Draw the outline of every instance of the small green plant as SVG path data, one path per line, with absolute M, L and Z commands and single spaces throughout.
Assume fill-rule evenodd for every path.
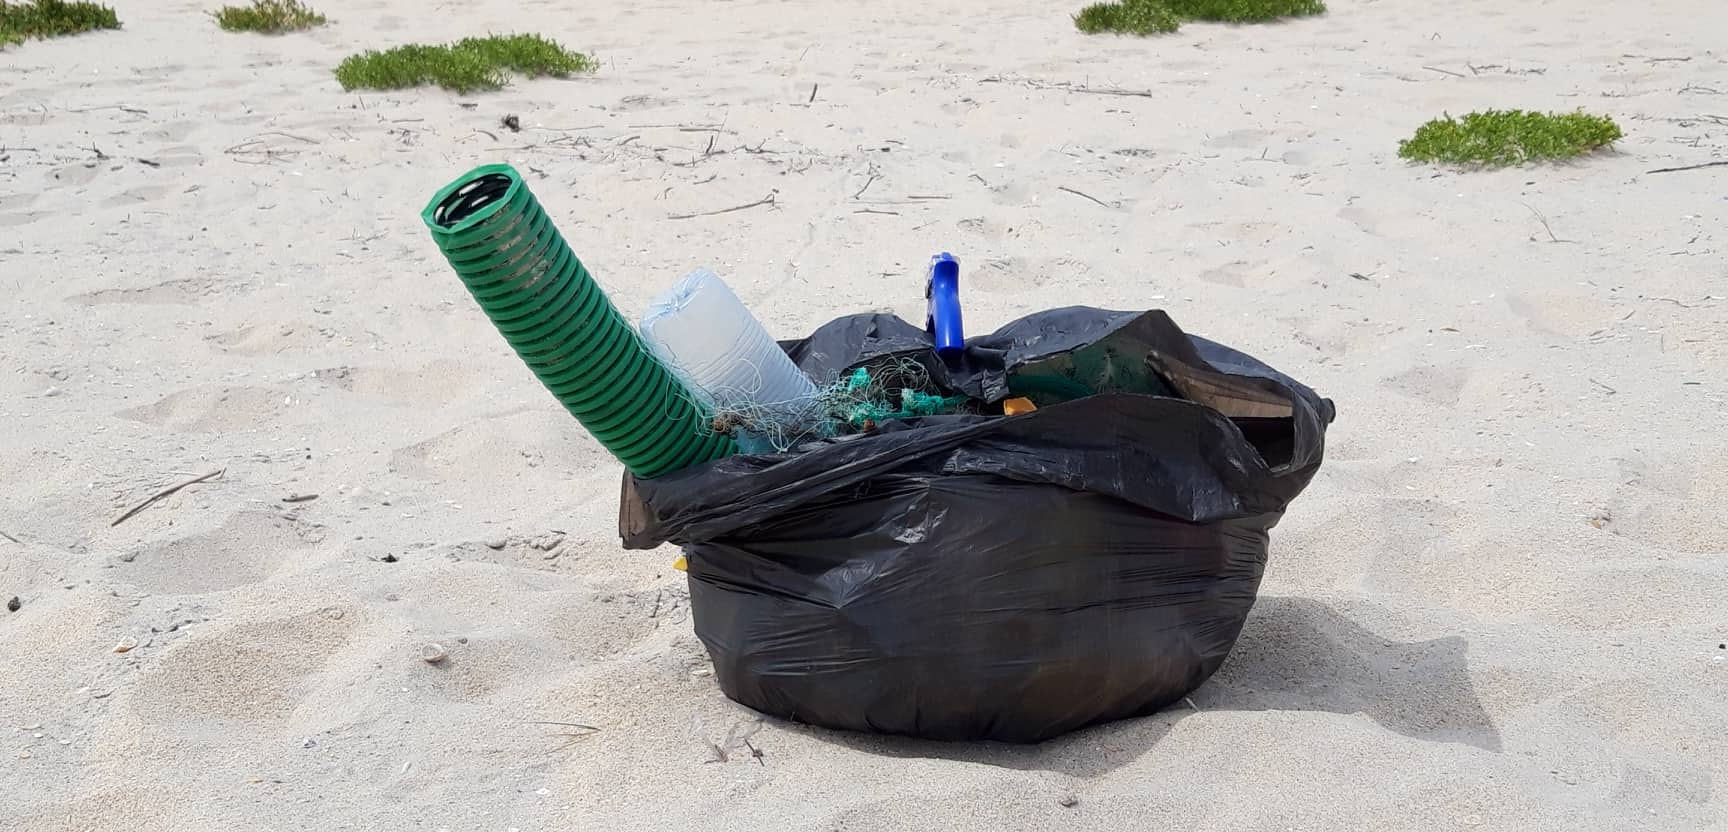
M 1420 162 L 1439 162 L 1465 166 L 1494 167 L 1523 164 L 1530 161 L 1570 159 L 1608 146 L 1623 137 L 1621 129 L 1611 118 L 1578 112 L 1557 114 L 1512 110 L 1472 112 L 1459 119 L 1448 116 L 1423 124 L 1411 138 L 1400 142 L 1397 154 L 1404 159 Z
M 327 23 L 326 17 L 296 0 L 254 0 L 250 6 L 226 6 L 213 13 L 219 26 L 228 32 L 253 32 L 267 34 L 278 34 L 312 28 Z
M 10 43 L 22 43 L 25 39 L 59 37 L 102 29 L 119 29 L 120 23 L 113 9 L 91 2 L 66 2 L 62 0 L 36 0 L 26 3 L 0 1 L 0 47 Z
M 1269 22 L 1285 18 L 1320 15 L 1327 11 L 1322 0 L 1165 0 L 1168 6 L 1183 19 L 1230 23 L 1252 23 Z
M 1232 23 L 1267 22 L 1285 18 L 1323 14 L 1327 9 L 1321 0 L 1118 0 L 1087 5 L 1073 18 L 1079 31 L 1091 34 L 1104 33 L 1147 35 L 1177 31 L 1182 22 L 1196 20 Z
M 371 51 L 348 57 L 334 71 L 343 89 L 401 89 L 430 83 L 462 93 L 502 88 L 511 73 L 528 77 L 564 77 L 593 70 L 598 66 L 590 56 L 571 51 L 540 35 L 523 34 L 465 39 L 449 45 L 410 45 L 383 51 Z
M 1179 28 L 1181 20 L 1169 7 L 1159 0 L 1121 0 L 1117 2 L 1097 3 L 1083 8 L 1074 18 L 1076 27 L 1081 31 L 1089 34 L 1110 33 L 1145 35 L 1174 32 Z

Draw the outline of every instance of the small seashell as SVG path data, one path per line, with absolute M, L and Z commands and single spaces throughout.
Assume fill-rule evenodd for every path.
M 112 652 L 119 654 L 123 654 L 132 650 L 138 646 L 137 639 L 130 637 L 125 637 L 116 644 Z
M 447 653 L 439 644 L 433 643 L 428 643 L 421 648 L 420 654 L 422 659 L 429 664 L 438 664 L 444 661 L 447 657 Z

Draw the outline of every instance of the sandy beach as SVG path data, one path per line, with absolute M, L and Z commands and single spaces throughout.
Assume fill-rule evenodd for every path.
M 124 28 L 0 50 L 0 597 L 21 603 L 0 617 L 0 830 L 798 830 L 1728 830 L 1728 168 L 1646 173 L 1728 158 L 1728 6 L 1706 0 L 1529 3 L 1335 0 L 1328 15 L 1256 28 L 1193 23 L 1145 40 L 1078 34 L 1064 4 L 671 2 L 415 4 L 374 0 L 324 8 L 331 25 L 279 38 L 221 32 L 198 3 L 116 0 Z M 841 314 L 875 310 L 922 318 L 922 265 L 941 249 L 960 256 L 968 327 L 981 333 L 1031 311 L 1070 304 L 1168 311 L 1185 329 L 1252 353 L 1337 401 L 1325 466 L 1275 532 L 1260 600 L 1229 661 L 1185 706 L 1028 747 L 924 742 L 829 731 L 761 718 L 722 696 L 693 627 L 674 548 L 626 553 L 616 538 L 620 467 L 523 368 L 444 262 L 418 215 L 438 186 L 487 161 L 515 164 L 619 308 L 634 318 L 660 289 L 697 266 L 718 270 L 777 337 L 796 337 Z M 517 81 L 498 93 L 343 92 L 330 69 L 362 49 L 515 31 L 539 32 L 601 60 L 592 77 Z M 1429 118 L 1493 107 L 1605 113 L 1627 134 L 1612 152 L 1561 165 L 1468 173 L 1401 162 L 1396 143 Z M 110 525 L 162 488 L 222 471 Z

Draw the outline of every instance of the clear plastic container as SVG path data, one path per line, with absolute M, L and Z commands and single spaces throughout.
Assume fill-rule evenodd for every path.
M 790 360 L 763 326 L 717 274 L 701 268 L 689 274 L 653 301 L 644 314 L 640 325 L 641 335 L 651 350 L 708 399 L 707 403 L 722 410 L 754 410 L 762 413 L 795 412 L 809 406 L 817 392 L 814 383 Z

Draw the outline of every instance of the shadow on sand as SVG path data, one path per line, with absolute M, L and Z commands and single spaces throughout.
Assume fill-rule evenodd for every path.
M 1416 642 L 1392 642 L 1373 633 L 1323 603 L 1299 597 L 1261 597 L 1250 616 L 1229 659 L 1218 673 L 1189 698 L 1201 711 L 1249 711 L 1276 710 L 1363 714 L 1390 731 L 1428 741 L 1460 743 L 1499 752 L 1501 739 L 1475 693 L 1467 671 L 1467 642 L 1459 636 Z M 897 757 L 936 758 L 1025 770 L 1055 771 L 1076 777 L 1098 776 L 1136 759 L 1157 744 L 1172 725 L 1195 711 L 1183 702 L 1154 716 L 1095 726 L 1032 747 L 993 743 L 947 743 L 815 729 L 815 735 L 860 751 Z

